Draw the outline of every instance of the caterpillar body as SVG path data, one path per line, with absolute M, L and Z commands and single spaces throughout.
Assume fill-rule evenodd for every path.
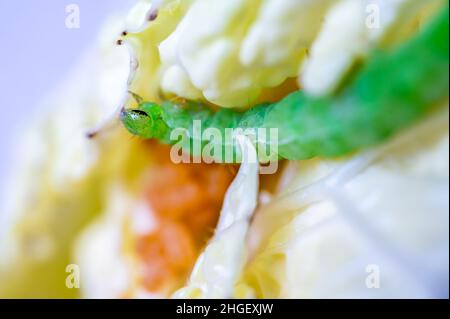
M 379 50 L 371 54 L 366 63 L 346 84 L 341 90 L 331 96 L 311 97 L 300 91 L 293 92 L 278 102 L 257 105 L 244 112 L 226 109 L 215 112 L 199 102 L 190 101 L 181 104 L 165 101 L 161 105 L 150 102 L 142 102 L 137 109 L 124 110 L 120 113 L 122 122 L 129 132 L 143 138 L 155 138 L 165 143 L 173 144 L 179 142 L 170 138 L 170 133 L 177 128 L 185 128 L 187 137 L 190 141 L 195 138 L 193 121 L 200 122 L 202 131 L 213 128 L 223 132 L 228 128 L 254 129 L 261 128 L 278 128 L 276 157 L 291 160 L 298 160 L 316 157 L 335 157 L 345 155 L 354 151 L 377 144 L 419 119 L 448 97 L 449 75 L 449 24 L 448 5 L 422 31 L 398 47 L 383 51 Z M 256 138 L 256 147 L 267 147 L 270 141 Z M 207 140 L 201 140 L 202 146 L 210 142 L 219 143 L 222 149 L 227 147 L 226 143 Z M 189 142 L 186 146 L 193 156 L 200 156 L 192 148 Z M 239 156 L 233 156 L 232 162 L 239 161 Z M 240 152 L 235 146 L 231 146 L 236 154 Z

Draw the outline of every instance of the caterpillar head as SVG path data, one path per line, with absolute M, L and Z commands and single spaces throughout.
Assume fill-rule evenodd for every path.
M 155 103 L 147 102 L 139 103 L 138 109 L 123 109 L 120 114 L 121 121 L 125 127 L 131 134 L 144 138 L 161 138 L 167 133 L 168 128 L 163 119 L 163 112 L 161 106 Z

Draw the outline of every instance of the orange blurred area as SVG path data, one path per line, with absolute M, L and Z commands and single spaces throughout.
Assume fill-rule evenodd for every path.
M 190 230 L 180 223 L 169 221 L 162 221 L 157 229 L 153 232 L 147 235 L 138 238 L 136 246 L 136 251 L 142 263 L 140 278 L 141 283 L 148 291 L 159 291 L 168 286 L 175 280 L 186 277 L 194 263 L 197 255 L 197 251 Z
M 154 214 L 158 225 L 154 231 L 148 234 L 138 236 L 135 241 L 135 247 L 140 266 L 140 282 L 148 290 L 153 292 L 166 291 L 167 287 L 186 280 L 192 268 L 197 257 L 212 234 L 218 219 L 224 196 L 237 171 L 237 165 L 209 164 L 202 163 L 198 164 L 174 164 L 169 157 L 169 147 L 150 142 L 150 146 L 155 157 L 151 173 L 144 184 L 144 196 Z

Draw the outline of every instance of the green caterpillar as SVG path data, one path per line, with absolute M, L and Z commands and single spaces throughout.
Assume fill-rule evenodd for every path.
M 345 87 L 333 96 L 316 98 L 310 97 L 299 91 L 292 93 L 277 103 L 257 105 L 245 112 L 239 112 L 228 109 L 213 112 L 201 103 L 191 101 L 181 105 L 167 101 L 160 105 L 148 102 L 140 103 L 138 109 L 121 111 L 121 121 L 130 133 L 145 138 L 155 138 L 167 144 L 179 143 L 179 138 L 174 140 L 170 138 L 170 133 L 176 128 L 185 128 L 189 143 L 182 145 L 195 156 L 201 155 L 198 150 L 192 149 L 192 141 L 196 139 L 194 132 L 193 120 L 200 121 L 202 132 L 209 128 L 216 128 L 223 133 L 226 128 L 278 128 L 277 147 L 276 157 L 292 160 L 307 159 L 313 157 L 334 157 L 344 155 L 356 150 L 376 144 L 388 138 L 401 129 L 409 125 L 433 109 L 435 105 L 448 97 L 449 73 L 449 26 L 448 5 L 422 31 L 394 50 L 374 52 L 358 73 L 349 81 Z M 201 140 L 202 149 L 208 142 L 219 143 L 222 150 L 230 145 L 222 141 Z M 232 145 L 234 154 L 232 161 L 239 161 L 239 150 Z M 256 147 L 267 146 L 272 142 L 258 140 Z

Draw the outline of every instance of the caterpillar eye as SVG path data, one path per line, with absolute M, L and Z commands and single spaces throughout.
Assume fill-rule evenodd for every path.
M 138 115 L 145 116 L 149 116 L 146 112 L 138 109 L 134 109 L 134 110 L 129 111 Z
M 137 109 L 125 110 L 127 109 L 122 109 L 120 113 L 120 117 L 122 121 L 128 118 L 134 118 L 145 117 L 149 117 L 149 116 L 145 111 Z

